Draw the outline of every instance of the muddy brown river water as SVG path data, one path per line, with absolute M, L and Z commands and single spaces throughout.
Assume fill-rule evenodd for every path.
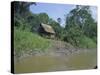
M 15 62 L 15 73 L 27 73 L 32 72 L 30 73 L 35 72 L 44 72 L 53 71 L 57 71 L 72 70 L 87 69 L 93 69 L 93 67 L 97 65 L 97 51 L 95 50 L 90 50 L 86 51 L 83 51 L 73 54 L 72 55 L 63 57 L 59 56 L 58 57 L 56 56 L 57 57 L 53 56 L 49 56 L 45 55 L 39 56 L 33 56 L 22 59 L 20 62 Z

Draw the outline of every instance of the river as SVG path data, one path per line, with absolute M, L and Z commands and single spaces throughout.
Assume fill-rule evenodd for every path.
M 45 72 L 56 71 L 60 71 L 73 70 L 88 69 L 93 69 L 93 66 L 94 68 L 97 64 L 97 53 L 96 49 L 92 49 L 94 50 L 86 50 L 71 54 L 70 56 L 61 56 L 63 57 L 59 56 L 52 56 L 48 55 L 36 56 L 27 57 L 23 59 L 19 62 L 15 62 L 15 73 L 26 73 L 41 72 Z

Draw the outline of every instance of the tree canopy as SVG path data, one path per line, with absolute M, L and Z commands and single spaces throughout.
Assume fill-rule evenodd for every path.
M 76 8 L 72 9 L 66 17 L 66 20 L 65 25 L 66 23 L 65 29 L 68 34 L 67 33 L 66 38 L 73 38 L 77 37 L 75 38 L 77 39 L 73 39 L 75 43 L 76 40 L 79 41 L 79 38 L 80 40 L 81 36 L 85 36 L 91 38 L 96 41 L 95 39 L 97 38 L 97 24 L 93 18 L 91 14 L 90 7 L 88 6 L 84 6 L 76 5 Z M 69 41 L 67 39 L 65 40 Z M 68 37 L 69 36 L 71 37 Z

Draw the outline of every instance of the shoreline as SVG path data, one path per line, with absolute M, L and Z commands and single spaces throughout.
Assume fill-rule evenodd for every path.
M 48 50 L 44 52 L 36 50 L 37 51 L 30 50 L 26 52 L 26 51 L 21 53 L 20 57 L 19 55 L 18 57 L 17 54 L 14 54 L 14 60 L 15 62 L 20 61 L 25 58 L 27 58 L 35 56 L 45 56 L 58 57 L 66 57 L 74 55 L 83 51 L 95 50 L 94 49 L 97 51 L 97 49 L 96 48 L 92 49 L 88 49 L 84 48 L 86 49 L 78 48 L 71 48 L 73 49 L 60 50 L 54 50 L 56 51 L 52 50 Z

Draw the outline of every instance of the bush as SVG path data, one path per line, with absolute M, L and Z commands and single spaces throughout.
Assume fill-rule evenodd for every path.
M 15 17 L 14 15 L 14 26 L 19 29 L 24 30 L 30 31 L 31 29 L 31 27 L 29 23 L 27 22 L 26 22 L 25 18 L 23 18 L 19 15 L 17 13 Z
M 97 45 L 91 38 L 84 36 L 82 37 L 81 37 L 79 41 L 80 41 L 79 46 L 79 47 L 86 48 L 96 48 L 96 44 Z
M 75 26 L 72 27 L 66 30 L 64 36 L 63 35 L 63 40 L 70 43 L 75 46 L 77 46 L 79 44 L 79 40 L 80 38 L 83 34 L 82 30 L 79 28 L 81 27 Z
M 73 26 L 75 27 L 72 27 L 66 30 L 65 34 L 63 34 L 63 40 L 70 43 L 71 44 L 76 47 L 85 48 L 96 48 L 96 38 L 94 37 L 93 39 L 89 37 L 88 37 L 83 33 L 82 29 L 81 29 L 77 26 Z

